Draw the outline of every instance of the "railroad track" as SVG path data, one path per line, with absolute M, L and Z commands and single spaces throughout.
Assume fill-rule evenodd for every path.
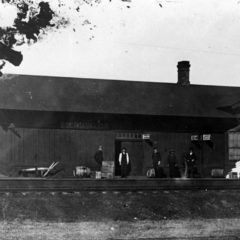
M 64 178 L 66 179 L 34 178 L 0 178 L 0 192 L 30 191 L 68 191 L 72 192 L 77 191 L 128 191 L 155 190 L 206 190 L 204 191 L 213 190 L 218 190 L 240 189 L 240 180 L 230 179 L 168 179 L 170 178 L 162 179 L 133 179 L 128 178 L 124 179 L 100 179 L 98 180 L 94 179 Z

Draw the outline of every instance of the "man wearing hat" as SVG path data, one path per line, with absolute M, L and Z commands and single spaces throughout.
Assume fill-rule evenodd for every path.
M 187 169 L 187 177 L 189 178 L 193 178 L 194 176 L 195 171 L 196 173 L 196 156 L 194 152 L 193 153 L 193 148 L 190 148 L 188 154 L 187 152 L 185 159 L 186 157 Z
M 95 153 L 94 158 L 98 166 L 98 171 L 102 171 L 101 170 L 103 159 L 103 149 L 102 145 L 99 145 L 98 149 Z
M 155 176 L 156 178 L 160 178 L 164 177 L 164 173 L 163 169 L 161 165 L 161 155 L 156 146 L 155 148 L 154 146 L 153 150 L 152 159 L 153 163 L 153 167 L 155 171 Z
M 176 169 L 175 171 L 176 165 L 176 155 L 174 150 L 172 148 L 169 152 L 168 157 L 169 172 L 169 176 L 170 178 L 174 178 L 175 176 Z
M 119 164 L 121 168 L 121 176 L 122 178 L 127 177 L 127 176 L 129 173 L 129 165 L 130 167 L 129 154 L 127 152 L 126 148 L 124 147 L 119 155 Z

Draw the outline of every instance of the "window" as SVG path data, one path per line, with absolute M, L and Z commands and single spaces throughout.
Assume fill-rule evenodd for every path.
M 228 132 L 228 152 L 229 160 L 240 161 L 240 132 Z

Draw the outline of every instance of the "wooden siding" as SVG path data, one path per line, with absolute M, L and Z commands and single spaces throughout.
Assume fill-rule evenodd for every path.
M 189 151 L 189 147 L 193 147 L 195 152 L 197 156 L 197 160 L 196 164 L 199 171 L 202 175 L 206 177 L 210 177 L 212 169 L 217 168 L 225 168 L 225 138 L 224 134 L 212 134 L 212 147 L 205 142 L 201 145 L 195 145 L 190 141 L 191 137 L 191 133 L 157 132 L 150 132 L 152 143 L 157 146 L 161 154 L 162 161 L 162 165 L 164 168 L 166 174 L 168 175 L 168 162 L 167 160 L 170 149 L 174 149 L 176 154 L 177 159 L 177 163 L 181 170 L 183 166 L 183 157 L 185 153 Z M 143 145 L 143 150 L 144 158 L 142 166 L 143 168 L 143 173 L 146 173 L 147 169 L 152 167 L 152 146 L 145 142 Z
M 18 170 L 25 167 L 48 166 L 54 161 L 59 161 L 62 167 L 65 167 L 65 176 L 72 176 L 72 171 L 75 166 L 83 165 L 95 170 L 97 167 L 93 157 L 96 150 L 99 144 L 103 145 L 104 151 L 104 159 L 114 161 L 115 157 L 115 142 L 117 131 L 74 130 L 70 129 L 41 129 L 17 128 L 16 130 L 22 138 L 17 137 L 13 132 L 0 129 L 0 161 L 1 167 L 0 174 L 4 174 L 10 176 L 17 176 Z M 182 156 L 187 151 L 191 144 L 190 137 L 192 133 L 177 133 L 155 132 L 150 132 L 151 138 L 159 148 L 166 173 L 168 173 L 167 162 L 168 151 L 173 148 L 176 152 L 179 166 L 182 166 Z M 204 144 L 202 153 L 199 147 L 193 145 L 198 158 L 198 169 L 204 173 L 204 176 L 210 176 L 210 172 L 212 168 L 224 168 L 225 160 L 225 152 L 224 154 L 225 141 L 224 134 L 213 134 L 213 148 Z M 144 175 L 148 167 L 152 167 L 152 147 L 145 142 L 142 144 L 144 157 L 142 165 L 142 172 Z M 201 155 L 203 152 L 203 166 L 201 166 Z
M 106 160 L 113 160 L 114 152 L 114 135 L 110 132 L 74 130 L 44 129 L 32 129 L 24 128 L 15 130 L 21 135 L 21 139 L 9 131 L 0 130 L 0 159 L 1 169 L 0 173 L 13 176 L 17 175 L 18 170 L 24 167 L 49 166 L 54 161 L 59 161 L 66 171 L 66 175 L 72 175 L 72 171 L 75 166 L 84 165 L 93 169 L 97 167 L 93 157 L 96 150 L 99 144 L 106 146 L 108 150 L 104 152 Z

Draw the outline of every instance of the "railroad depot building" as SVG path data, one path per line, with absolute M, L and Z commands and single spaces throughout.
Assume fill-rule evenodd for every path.
M 20 169 L 27 167 L 48 166 L 54 161 L 58 161 L 64 170 L 62 177 L 72 177 L 75 166 L 86 166 L 93 170 L 97 167 L 93 156 L 99 145 L 103 145 L 104 159 L 108 161 L 115 161 L 115 175 L 119 175 L 118 154 L 123 146 L 127 148 L 131 163 L 131 176 L 145 176 L 148 168 L 152 167 L 152 155 L 153 147 L 158 147 L 162 157 L 164 171 L 168 174 L 167 158 L 170 148 L 175 150 L 179 167 L 183 164 L 183 154 L 187 152 L 189 147 L 193 147 L 197 157 L 197 167 L 201 177 L 210 177 L 212 169 L 224 169 L 225 173 L 240 159 L 238 127 L 234 128 L 238 125 L 237 115 L 232 114 L 228 109 L 234 109 L 234 104 L 240 102 L 240 87 L 232 87 L 193 85 L 189 83 L 189 63 L 184 61 L 178 64 L 178 83 L 162 83 L 74 78 L 21 75 L 4 75 L 0 80 L 0 174 L 5 176 L 16 177 Z M 233 133 L 237 143 L 230 146 L 229 142 L 233 138 L 228 135 Z M 237 131 L 228 131 L 233 128 Z

